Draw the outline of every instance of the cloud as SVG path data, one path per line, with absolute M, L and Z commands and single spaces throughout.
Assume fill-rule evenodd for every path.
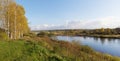
M 120 26 L 120 18 L 116 17 L 108 17 L 104 18 L 100 18 L 87 20 L 76 20 L 78 21 L 75 20 L 67 22 L 66 24 L 58 25 L 50 24 L 52 25 L 47 24 L 39 25 L 31 26 L 31 29 L 34 30 L 47 30 L 60 29 L 89 29 L 102 28 L 115 28 Z
M 60 25 L 48 24 L 45 24 L 41 25 L 36 25 L 30 26 L 31 28 L 31 30 L 49 30 L 60 29 L 64 29 L 65 28 L 64 25 Z

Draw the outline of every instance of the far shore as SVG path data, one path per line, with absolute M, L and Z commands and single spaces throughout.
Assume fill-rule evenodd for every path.
M 120 39 L 120 35 L 88 35 L 83 34 L 79 35 L 76 36 L 85 36 L 94 37 L 107 38 L 116 38 Z
M 85 34 L 73 35 L 58 35 L 60 34 L 56 35 L 57 36 L 82 36 L 93 37 L 106 38 L 113 38 L 120 39 L 120 35 L 104 35 L 92 34 L 91 35 L 89 34 L 90 35 Z

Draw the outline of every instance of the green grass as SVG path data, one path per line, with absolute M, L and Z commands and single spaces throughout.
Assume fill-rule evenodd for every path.
M 0 41 L 0 61 L 52 61 L 56 60 L 61 61 L 62 60 L 63 61 L 63 59 L 58 55 L 54 53 L 52 53 L 44 47 L 34 42 L 30 41 L 22 41 L 19 40 L 15 41 Z
M 111 56 L 109 55 L 104 54 L 96 52 L 87 46 L 81 46 L 77 44 L 73 43 L 71 43 L 63 41 L 58 41 L 52 40 L 46 37 L 40 38 L 34 37 L 36 38 L 32 38 L 25 40 L 21 40 L 5 41 L 0 41 L 0 61 L 120 61 L 120 58 Z

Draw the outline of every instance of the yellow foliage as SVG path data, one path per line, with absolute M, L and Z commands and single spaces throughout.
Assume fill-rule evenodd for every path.
M 4 5 L 0 5 L 0 8 L 2 6 L 3 7 L 1 12 L 3 13 L 0 19 L 2 19 L 3 25 L 1 27 L 5 29 L 7 32 L 6 32 L 11 39 L 15 39 L 20 38 L 24 35 L 23 34 L 28 32 L 29 30 L 27 19 L 25 16 L 25 12 L 24 8 L 20 5 L 19 5 L 15 2 L 11 0 L 5 0 L 3 1 L 4 0 L 0 1 L 0 2 L 4 3 Z

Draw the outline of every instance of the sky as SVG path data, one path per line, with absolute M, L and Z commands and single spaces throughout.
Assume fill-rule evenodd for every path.
M 113 28 L 120 27 L 120 0 L 16 0 L 18 4 L 22 5 L 25 9 L 26 13 L 26 16 L 28 20 L 31 30 L 44 30 L 61 29 L 87 29 L 104 28 Z

